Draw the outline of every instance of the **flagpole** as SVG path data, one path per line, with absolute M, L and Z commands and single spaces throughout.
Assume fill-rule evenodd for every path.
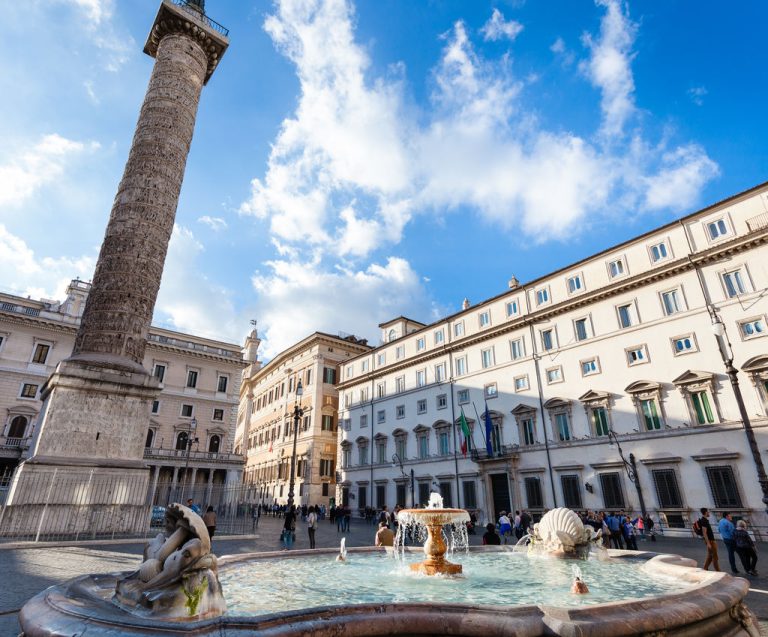
M 476 413 L 478 427 L 480 426 L 481 420 L 477 411 L 474 401 L 472 401 L 473 408 Z M 482 429 L 481 432 L 483 436 L 486 448 L 487 450 L 487 436 L 486 438 L 485 433 Z M 474 445 L 474 428 L 472 431 L 472 441 Z

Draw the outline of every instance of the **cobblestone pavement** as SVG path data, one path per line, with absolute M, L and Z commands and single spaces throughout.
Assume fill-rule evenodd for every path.
M 82 574 L 129 570 L 137 568 L 144 542 L 125 541 L 119 542 L 106 541 L 63 545 L 34 545 L 30 544 L 0 545 L 0 571 L 3 575 L 3 585 L 0 589 L 0 637 L 14 637 L 20 630 L 17 619 L 18 610 L 31 597 L 49 586 L 60 583 Z M 228 555 L 246 552 L 276 550 L 281 548 L 279 538 L 283 520 L 263 516 L 253 535 L 245 536 L 214 538 L 214 551 L 219 555 Z M 746 602 L 760 619 L 764 634 L 768 635 L 768 559 L 762 551 L 759 556 L 758 569 L 763 575 L 749 578 L 751 588 Z M 701 564 L 705 551 L 700 539 L 659 538 L 657 542 L 640 542 L 641 550 L 672 553 L 695 559 Z M 345 534 L 348 547 L 372 545 L 376 525 L 369 525 L 360 520 L 353 520 L 351 532 Z M 342 536 L 333 525 L 321 520 L 316 536 L 317 548 L 337 547 Z M 300 549 L 308 548 L 308 538 L 305 528 L 299 523 L 295 548 Z M 724 546 L 720 545 L 720 564 L 722 569 L 728 570 L 727 553 Z M 471 545 L 481 544 L 480 535 L 470 535 Z

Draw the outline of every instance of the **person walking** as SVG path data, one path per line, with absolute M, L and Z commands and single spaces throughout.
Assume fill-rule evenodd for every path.
M 309 549 L 315 549 L 315 534 L 317 527 L 317 522 L 318 518 L 315 506 L 309 506 L 306 518 L 309 540 L 310 545 Z
M 745 520 L 738 520 L 734 533 L 734 539 L 735 545 L 744 569 L 749 575 L 757 576 L 758 574 L 756 570 L 757 556 L 755 543 L 747 531 L 747 524 Z
M 614 513 L 607 516 L 606 523 L 610 531 L 612 543 L 616 549 L 624 549 L 622 538 L 622 532 L 621 525 L 622 521 L 618 514 Z
M 638 550 L 636 539 L 635 529 L 629 516 L 625 516 L 622 527 L 622 531 L 627 550 Z
M 282 538 L 285 549 L 287 550 L 292 547 L 295 537 L 295 524 L 296 516 L 293 508 L 286 510 L 285 514 L 282 534 Z
M 701 516 L 698 521 L 707 550 L 705 561 L 703 566 L 703 570 L 708 570 L 711 564 L 715 571 L 720 571 L 718 553 L 717 547 L 713 531 L 709 521 L 710 511 L 705 507 L 700 508 Z
M 216 527 L 216 514 L 214 510 L 213 506 L 208 506 L 206 513 L 202 517 L 204 523 L 208 531 L 209 537 L 212 539 L 214 535 Z
M 507 544 L 508 539 L 511 535 L 512 529 L 511 521 L 507 515 L 506 511 L 502 510 L 498 521 L 500 534 L 503 539 L 503 543 Z
M 348 533 L 351 529 L 351 522 L 352 512 L 351 507 L 345 505 L 344 510 L 344 531 Z
M 375 537 L 375 546 L 387 546 L 391 547 L 394 546 L 394 534 L 392 530 L 388 528 L 387 523 L 383 521 L 379 523 L 379 527 Z
M 718 524 L 718 530 L 725 545 L 727 550 L 729 563 L 733 574 L 737 574 L 740 572 L 737 569 L 735 559 L 735 551 L 736 547 L 734 537 L 735 525 L 733 524 L 730 512 L 723 512 L 722 517 Z

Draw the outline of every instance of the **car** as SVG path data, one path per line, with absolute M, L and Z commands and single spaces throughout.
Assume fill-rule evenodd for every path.
M 164 506 L 159 506 L 155 505 L 152 509 L 150 526 L 161 526 L 164 524 L 166 509 Z

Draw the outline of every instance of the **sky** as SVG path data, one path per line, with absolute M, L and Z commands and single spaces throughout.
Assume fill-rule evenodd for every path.
M 465 296 L 474 304 L 503 292 L 513 274 L 523 283 L 768 180 L 768 75 L 763 46 L 768 2 L 535 0 L 206 0 L 206 14 L 230 29 L 230 46 L 203 93 L 154 319 L 156 325 L 240 344 L 257 319 L 264 360 L 315 331 L 358 335 L 379 343 L 378 324 L 400 315 L 428 323 L 459 310 Z M 0 291 L 61 300 L 71 278 L 90 280 L 153 64 L 142 48 L 159 5 L 159 0 L 0 0 L 0 92 Z

